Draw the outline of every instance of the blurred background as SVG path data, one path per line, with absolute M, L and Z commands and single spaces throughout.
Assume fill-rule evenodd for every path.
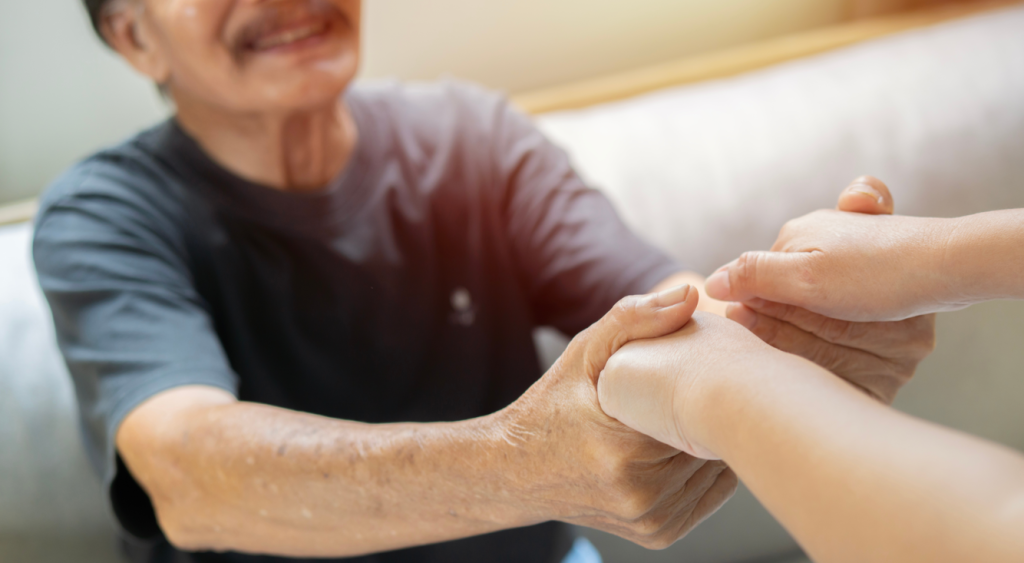
M 449 74 L 513 93 L 545 87 L 739 44 L 929 2 L 906 0 L 651 0 L 518 0 L 514 2 L 485 2 L 470 0 L 365 0 L 363 76 L 427 80 Z M 30 2 L 0 1 L 0 203 L 35 197 L 62 169 L 99 148 L 116 142 L 167 115 L 168 109 L 150 84 L 136 76 L 95 38 L 79 0 L 34 0 Z
M 539 127 L 568 151 L 583 178 L 607 194 L 634 230 L 704 274 L 744 251 L 769 247 L 783 221 L 831 205 L 845 182 L 865 172 L 881 177 L 893 188 L 899 213 L 945 217 L 1024 205 L 1024 1 L 949 2 L 942 0 L 521 0 L 512 3 L 471 0 L 365 0 L 363 77 L 425 80 L 452 75 L 506 91 L 525 109 L 559 110 L 535 116 Z M 80 447 L 74 397 L 29 260 L 31 200 L 69 164 L 166 117 L 170 110 L 151 84 L 137 77 L 96 39 L 79 0 L 0 1 L 0 561 L 119 562 L 111 516 Z M 989 303 L 939 318 L 938 347 L 897 401 L 897 408 L 1021 449 L 1024 443 L 1024 303 Z M 743 488 L 725 508 L 671 549 L 653 553 L 606 534 L 585 531 L 611 563 L 793 563 L 805 560 L 793 540 Z M 544 363 L 558 356 L 566 339 L 544 330 L 537 336 Z

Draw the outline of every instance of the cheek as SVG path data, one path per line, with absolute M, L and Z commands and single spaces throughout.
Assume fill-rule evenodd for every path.
M 224 25 L 230 13 L 232 4 L 232 0 L 168 0 L 161 2 L 149 2 L 156 5 L 153 10 L 164 29 L 168 30 L 168 34 L 174 41 L 175 45 L 194 49 L 207 50 L 220 45 Z
M 231 6 L 230 0 L 171 0 L 156 3 L 160 5 L 154 10 L 164 34 L 165 50 L 168 54 L 170 78 L 177 89 L 190 91 L 205 97 L 218 91 L 237 78 L 237 68 L 230 51 L 222 40 L 222 30 Z

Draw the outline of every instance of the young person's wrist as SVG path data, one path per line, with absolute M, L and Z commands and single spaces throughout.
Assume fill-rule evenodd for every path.
M 701 456 L 716 459 L 724 459 L 731 438 L 741 422 L 729 413 L 742 409 L 749 398 L 749 394 L 764 369 L 786 359 L 789 355 L 766 345 L 754 351 L 746 351 L 714 366 L 714 373 L 707 373 L 689 387 L 684 398 L 677 400 L 680 440 L 684 441 L 693 451 Z
M 983 276 L 985 272 L 971 266 L 973 255 L 980 250 L 972 243 L 970 217 L 934 219 L 938 241 L 933 246 L 932 267 L 929 271 L 930 276 L 930 288 L 933 293 L 933 302 L 929 312 L 936 312 L 957 310 L 983 300 L 985 296 L 977 295 L 978 291 L 985 286 L 984 281 L 977 279 L 979 275 Z

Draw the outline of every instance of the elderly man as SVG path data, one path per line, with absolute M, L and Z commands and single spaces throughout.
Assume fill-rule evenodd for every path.
M 266 561 L 270 557 L 354 557 L 360 561 L 558 561 L 597 555 L 572 537 L 565 522 L 603 529 L 653 548 L 669 545 L 714 511 L 735 490 L 735 476 L 721 463 L 698 460 L 622 426 L 599 410 L 595 382 L 607 358 L 628 340 L 661 336 L 679 329 L 691 313 L 688 280 L 701 281 L 627 231 L 605 198 L 584 186 L 564 156 L 498 96 L 462 84 L 349 86 L 359 64 L 359 0 L 85 0 L 96 30 L 129 64 L 160 86 L 175 106 L 174 118 L 76 166 L 50 188 L 37 222 L 34 252 L 41 283 L 53 309 L 60 345 L 75 381 L 89 454 L 104 479 L 131 556 L 138 561 Z M 821 340 L 809 332 L 794 332 L 778 346 L 802 353 L 855 380 L 859 340 Z M 540 324 L 578 335 L 557 364 L 542 379 L 530 333 Z M 863 380 L 866 389 L 904 379 L 906 362 L 892 362 Z

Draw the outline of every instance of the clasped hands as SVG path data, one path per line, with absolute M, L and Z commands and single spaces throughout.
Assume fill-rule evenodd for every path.
M 611 357 L 598 383 L 599 400 L 604 411 L 621 422 L 696 457 L 715 460 L 719 457 L 704 439 L 710 418 L 700 414 L 721 383 L 741 385 L 744 374 L 779 360 L 778 351 L 788 352 L 820 365 L 877 400 L 889 404 L 934 347 L 935 315 L 927 312 L 961 307 L 955 300 L 934 304 L 932 295 L 942 295 L 933 276 L 917 274 L 938 271 L 938 265 L 916 262 L 941 260 L 941 252 L 921 250 L 940 248 L 943 235 L 932 221 L 892 215 L 893 201 L 887 187 L 875 178 L 861 177 L 841 192 L 838 209 L 819 211 L 786 223 L 770 252 L 749 252 L 718 270 L 705 283 L 708 296 L 731 302 L 725 316 L 734 322 L 698 312 L 684 329 L 672 335 L 632 343 Z
M 879 231 L 878 222 L 892 219 L 892 199 L 883 183 L 862 177 L 842 193 L 838 211 L 818 212 L 787 224 L 770 253 L 749 253 L 709 277 L 706 290 L 712 297 L 732 302 L 725 318 L 697 311 L 698 290 L 685 285 L 656 294 L 625 298 L 600 321 L 576 337 L 552 369 L 521 398 L 502 412 L 504 437 L 524 459 L 544 459 L 545 471 L 529 471 L 513 477 L 515 490 L 523 491 L 537 514 L 611 532 L 649 548 L 666 548 L 718 509 L 734 492 L 738 480 L 704 439 L 707 423 L 700 414 L 712 408 L 715 385 L 782 356 L 795 361 L 812 361 L 879 400 L 889 404 L 934 346 L 934 315 L 914 316 L 916 304 L 906 301 L 872 309 L 873 288 L 861 288 L 859 293 L 842 287 L 843 268 L 874 267 L 891 271 L 880 283 L 892 283 L 900 256 L 886 256 L 887 237 L 910 236 L 900 232 Z M 877 321 L 883 309 L 893 320 Z

